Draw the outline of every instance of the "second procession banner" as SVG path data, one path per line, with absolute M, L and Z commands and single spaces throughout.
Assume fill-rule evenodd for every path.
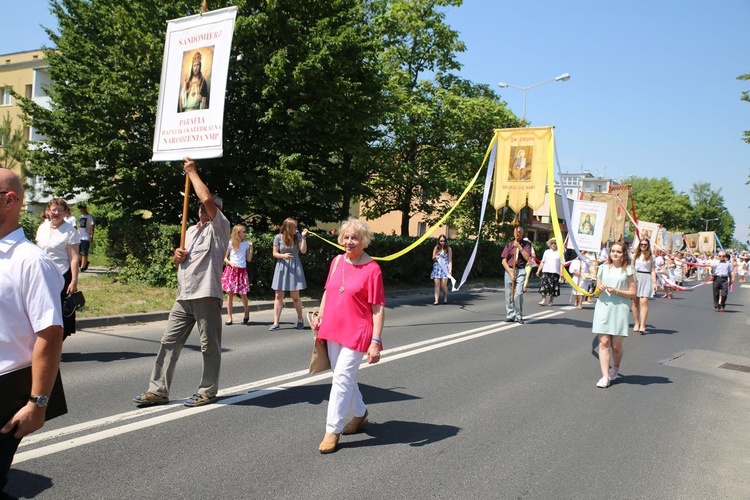
M 497 151 L 493 186 L 490 202 L 495 209 L 499 210 L 507 204 L 511 210 L 517 213 L 527 205 L 532 209 L 538 209 L 544 204 L 547 175 L 553 152 L 553 127 L 538 127 L 532 128 L 500 129 L 496 131 Z

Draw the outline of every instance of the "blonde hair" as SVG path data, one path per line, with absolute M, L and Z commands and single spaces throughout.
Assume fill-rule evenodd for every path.
M 244 240 L 240 235 L 241 230 L 246 230 L 245 226 L 241 224 L 236 224 L 232 229 L 230 240 L 233 249 L 236 253 L 239 249 L 240 243 Z
M 292 218 L 288 218 L 283 221 L 280 229 L 280 233 L 282 237 L 282 241 L 286 247 L 290 248 L 294 246 L 298 243 L 297 238 L 297 221 Z
M 367 248 L 371 241 L 371 232 L 368 225 L 363 221 L 353 217 L 351 217 L 342 224 L 338 238 L 338 243 L 343 245 L 344 241 L 344 236 L 347 231 L 351 231 L 359 236 L 363 244 L 363 248 Z

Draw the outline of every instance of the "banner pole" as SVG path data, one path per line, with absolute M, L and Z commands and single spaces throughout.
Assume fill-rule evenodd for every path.
M 185 250 L 185 244 L 187 224 L 188 219 L 189 201 L 189 197 L 191 184 L 189 176 L 185 173 L 185 179 L 184 200 L 183 205 L 182 224 L 181 229 L 180 248 Z
M 514 257 L 513 274 L 513 278 L 511 286 L 511 296 L 509 300 L 509 304 L 514 304 L 515 293 L 516 287 L 516 279 L 515 275 L 517 271 L 517 263 L 519 255 L 519 249 L 516 247 Z M 520 213 L 516 213 L 514 223 L 513 237 L 515 240 L 515 229 L 520 226 Z

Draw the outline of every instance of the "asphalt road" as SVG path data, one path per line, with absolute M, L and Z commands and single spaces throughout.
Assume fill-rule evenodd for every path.
M 330 374 L 306 375 L 312 341 L 311 332 L 293 330 L 294 312 L 286 308 L 279 332 L 268 332 L 271 311 L 252 313 L 250 326 L 224 327 L 221 401 L 193 410 L 180 405 L 198 386 L 201 359 L 196 331 L 179 359 L 170 405 L 138 410 L 129 398 L 144 391 L 165 322 L 82 330 L 65 342 L 62 369 L 70 412 L 23 441 L 10 476 L 9 493 L 22 498 L 59 499 L 159 498 L 344 499 L 750 499 L 750 373 L 719 367 L 726 363 L 750 368 L 749 289 L 736 287 L 725 313 L 714 313 L 708 285 L 670 299 L 652 300 L 647 335 L 626 338 L 621 378 L 606 390 L 594 387 L 600 375 L 590 323 L 593 305 L 580 310 L 569 307 L 567 287 L 553 307 L 541 307 L 535 289 L 526 294 L 526 325 L 504 323 L 503 292 L 489 290 L 455 293 L 447 305 L 433 306 L 428 295 L 389 300 L 384 334 L 385 350 L 381 363 L 361 366 L 360 383 L 372 420 L 364 433 L 342 438 L 340 451 L 322 457 L 316 447 L 323 435 Z

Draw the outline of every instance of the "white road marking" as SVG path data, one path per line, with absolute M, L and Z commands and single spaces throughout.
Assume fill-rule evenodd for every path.
M 168 410 L 180 410 L 85 435 L 17 454 L 14 458 L 13 464 L 17 464 L 131 432 L 172 421 L 272 394 L 285 390 L 331 378 L 331 371 L 306 377 L 307 369 L 241 385 L 219 391 L 218 396 L 222 398 L 218 402 L 197 408 L 185 408 L 180 401 L 168 405 L 139 409 L 26 437 L 20 446 L 27 446 L 109 425 L 116 425 L 131 419 L 154 414 Z M 501 322 L 391 349 L 384 350 L 380 362 L 372 365 L 364 364 L 360 369 L 375 367 L 382 364 L 500 332 L 522 326 L 517 323 Z M 533 314 L 526 319 L 527 323 L 560 315 L 574 307 L 570 306 L 553 311 L 548 310 Z M 294 379 L 304 377 L 298 380 L 249 393 L 245 391 Z

